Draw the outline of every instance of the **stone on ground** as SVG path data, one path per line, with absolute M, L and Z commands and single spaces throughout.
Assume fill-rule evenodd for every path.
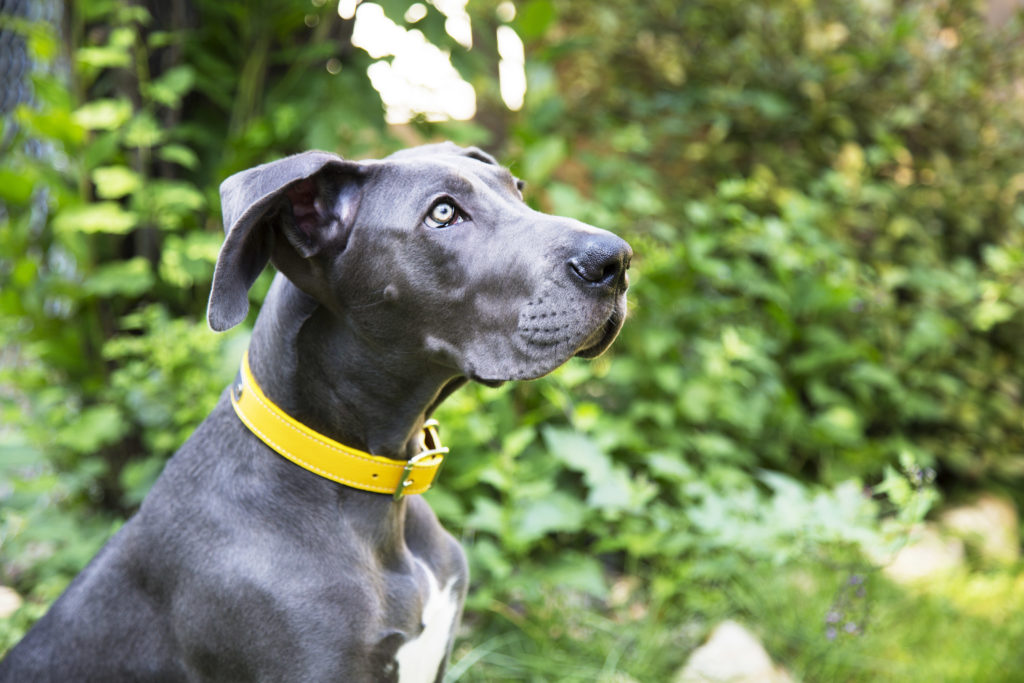
M 1001 565 L 1009 565 L 1015 563 L 1020 557 L 1020 523 L 1018 513 L 1013 503 L 1006 499 L 986 492 L 971 503 L 950 508 L 941 515 L 941 524 L 952 534 L 963 539 L 969 548 L 976 551 L 982 560 Z
M 717 625 L 705 643 L 694 651 L 675 679 L 675 683 L 792 683 L 792 678 L 783 668 L 776 666 L 756 636 L 736 621 L 728 620 Z
M 9 587 L 0 585 L 0 619 L 7 618 L 20 608 L 23 602 L 21 596 L 13 589 Z

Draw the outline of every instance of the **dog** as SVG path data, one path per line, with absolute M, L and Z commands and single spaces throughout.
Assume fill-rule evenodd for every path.
M 249 288 L 270 261 L 278 271 L 257 319 L 239 378 L 171 460 L 136 513 L 96 556 L 0 665 L 0 680 L 7 683 L 113 681 L 318 681 L 425 683 L 442 681 L 466 594 L 468 577 L 465 553 L 418 494 L 429 487 L 446 455 L 431 415 L 444 399 L 469 380 L 489 385 L 544 376 L 574 356 L 595 357 L 608 348 L 624 323 L 631 247 L 610 232 L 530 209 L 522 199 L 522 183 L 485 151 L 445 143 L 404 150 L 380 160 L 352 161 L 318 150 L 295 155 L 231 175 L 220 187 L 226 237 L 216 264 L 208 307 L 208 325 L 221 332 L 246 319 Z

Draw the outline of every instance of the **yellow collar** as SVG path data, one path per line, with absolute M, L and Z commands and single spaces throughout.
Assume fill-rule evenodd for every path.
M 408 461 L 373 455 L 341 444 L 313 430 L 291 417 L 264 395 L 252 374 L 246 352 L 241 365 L 241 383 L 232 388 L 231 399 L 235 412 L 248 429 L 279 454 L 296 464 L 327 479 L 361 490 L 393 495 L 396 500 L 407 494 L 419 494 L 428 490 L 439 472 L 448 448 L 442 446 L 436 428 L 438 422 L 429 419 L 424 425 L 422 451 Z

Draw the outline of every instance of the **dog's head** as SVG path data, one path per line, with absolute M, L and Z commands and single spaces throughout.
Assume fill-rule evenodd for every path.
M 624 320 L 628 269 L 632 252 L 627 243 L 610 233 L 579 222 L 534 211 L 523 202 L 520 181 L 485 152 L 446 143 L 405 150 L 381 160 L 354 162 L 323 152 L 307 152 L 237 173 L 223 182 L 221 190 L 226 239 L 217 262 L 208 313 L 211 328 L 222 331 L 240 322 L 248 312 L 247 291 L 269 260 L 297 286 L 318 301 L 368 343 L 403 353 L 421 353 L 425 361 L 452 368 L 453 373 L 488 383 L 544 376 L 574 355 L 594 357 L 613 342 Z

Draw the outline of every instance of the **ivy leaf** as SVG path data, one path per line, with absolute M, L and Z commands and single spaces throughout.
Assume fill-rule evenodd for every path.
M 503 508 L 492 500 L 485 498 L 478 498 L 474 503 L 473 511 L 466 520 L 465 524 L 467 528 L 488 532 L 500 537 L 505 528 L 504 513 Z
M 131 231 L 136 225 L 138 220 L 136 214 L 125 210 L 118 204 L 114 202 L 99 202 L 91 204 L 67 208 L 60 211 L 53 220 L 54 229 L 59 232 L 69 233 L 74 232 L 123 234 Z
M 138 173 L 125 166 L 108 166 L 94 169 L 92 173 L 92 178 L 98 196 L 103 199 L 117 199 L 132 193 L 140 187 L 142 180 Z
M 142 257 L 137 257 L 127 261 L 111 263 L 97 270 L 84 284 L 85 290 L 90 294 L 102 297 L 108 297 L 114 295 L 122 295 L 132 297 L 139 296 L 151 288 L 155 281 L 149 261 Z
M 564 492 L 556 491 L 541 498 L 525 502 L 512 513 L 512 532 L 518 542 L 528 544 L 552 532 L 574 532 L 582 529 L 585 518 L 585 506 L 578 499 Z
M 31 198 L 36 181 L 35 174 L 15 171 L 3 167 L 0 171 L 0 199 L 7 203 L 22 205 L 27 203 Z
M 76 124 L 90 130 L 113 130 L 125 124 L 132 117 L 132 105 L 127 99 L 102 99 L 89 102 L 73 112 L 72 117 Z
M 554 458 L 572 470 L 583 473 L 588 480 L 593 478 L 599 480 L 607 477 L 611 469 L 611 460 L 608 455 L 603 452 L 598 445 L 586 436 L 574 431 L 555 427 L 545 427 L 542 432 L 548 450 Z
M 620 510 L 630 507 L 632 500 L 632 486 L 628 472 L 623 468 L 615 468 L 602 478 L 591 482 L 590 491 L 586 501 L 590 506 L 606 510 Z
M 77 65 L 81 68 L 101 69 L 108 68 L 128 68 L 131 63 L 130 55 L 126 49 L 117 47 L 96 46 L 79 48 L 76 52 L 75 57 Z
M 197 155 L 190 149 L 182 145 L 173 144 L 169 144 L 160 148 L 156 155 L 165 161 L 177 164 L 187 169 L 191 170 L 197 167 L 199 162 Z
M 127 129 L 124 140 L 125 144 L 131 147 L 155 147 L 164 139 L 165 133 L 153 116 L 148 113 L 141 113 L 131 121 Z
M 174 107 L 178 105 L 183 96 L 191 90 L 195 81 L 195 71 L 189 66 L 184 65 L 170 69 L 146 88 L 146 94 L 159 104 L 169 107 Z

